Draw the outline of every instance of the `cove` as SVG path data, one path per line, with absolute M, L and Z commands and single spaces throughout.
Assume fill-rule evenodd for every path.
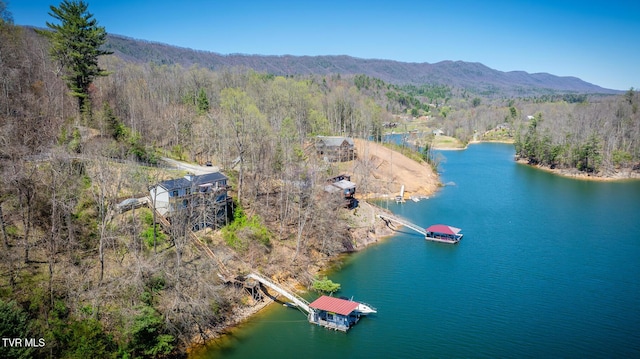
M 440 165 L 442 183 L 450 183 L 428 200 L 399 204 L 383 201 L 378 204 L 415 223 L 425 226 L 441 223 L 463 228 L 464 238 L 457 246 L 426 241 L 413 231 L 403 230 L 396 235 L 349 257 L 342 267 L 328 277 L 342 285 L 341 295 L 368 302 L 378 308 L 378 315 L 364 318 L 346 334 L 310 325 L 303 314 L 294 309 L 273 305 L 243 325 L 201 357 L 208 358 L 285 358 L 289 357 L 320 358 L 334 357 L 357 358 L 482 358 L 508 357 L 617 358 L 640 357 L 640 181 L 620 182 L 593 182 L 565 178 L 513 162 L 513 145 L 485 143 L 472 145 L 465 151 L 440 151 L 445 160 Z M 314 299 L 318 295 L 310 293 L 307 298 Z

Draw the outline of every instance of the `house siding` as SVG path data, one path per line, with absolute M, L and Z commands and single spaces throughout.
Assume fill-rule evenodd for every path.
M 219 226 L 225 224 L 228 204 L 227 183 L 227 177 L 220 173 L 210 173 L 204 175 L 196 176 L 190 175 L 180 178 L 164 181 L 150 188 L 151 203 L 155 203 L 155 207 L 159 214 L 169 218 L 177 212 L 190 208 L 188 216 L 195 227 L 201 228 L 212 225 Z

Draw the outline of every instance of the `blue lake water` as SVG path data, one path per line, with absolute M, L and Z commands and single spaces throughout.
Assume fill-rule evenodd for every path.
M 351 256 L 329 278 L 342 285 L 341 295 L 368 302 L 378 308 L 378 315 L 364 318 L 346 334 L 314 326 L 296 309 L 273 305 L 221 340 L 206 354 L 205 358 L 329 358 L 543 358 L 640 358 L 640 182 L 591 182 L 564 178 L 515 163 L 513 146 L 502 144 L 477 144 L 464 151 L 442 151 L 446 161 L 440 165 L 442 183 L 451 183 L 427 200 L 397 204 L 389 201 L 378 204 L 421 226 L 442 223 L 462 228 L 465 237 L 457 246 L 425 241 L 420 235 L 407 230 Z M 308 299 L 315 299 L 316 295 L 309 292 Z

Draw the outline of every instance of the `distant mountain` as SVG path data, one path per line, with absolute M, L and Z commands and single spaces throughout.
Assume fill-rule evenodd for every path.
M 165 44 L 134 39 L 116 35 L 109 35 L 105 47 L 116 55 L 126 60 L 145 63 L 150 62 L 161 64 L 178 64 L 187 67 L 197 64 L 202 67 L 217 70 L 227 67 L 244 67 L 276 75 L 341 74 L 345 75 L 360 74 L 381 79 L 386 82 L 399 85 L 410 84 L 418 85 L 430 83 L 444 84 L 465 89 L 482 95 L 517 96 L 527 96 L 558 93 L 615 94 L 621 91 L 603 88 L 574 77 L 562 77 L 544 73 L 536 73 L 532 74 L 522 71 L 505 72 L 492 69 L 482 64 L 459 61 L 444 61 L 432 64 L 426 63 L 410 63 L 386 60 L 356 58 L 344 55 L 338 56 L 276 56 L 233 54 L 227 55 L 178 47 Z

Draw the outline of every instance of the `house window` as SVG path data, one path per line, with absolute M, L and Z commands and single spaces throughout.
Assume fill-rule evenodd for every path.
M 178 190 L 174 190 L 172 193 L 173 198 L 174 197 L 177 197 L 178 195 Z
M 186 195 L 190 195 L 191 193 L 191 188 L 187 188 L 186 191 Z

